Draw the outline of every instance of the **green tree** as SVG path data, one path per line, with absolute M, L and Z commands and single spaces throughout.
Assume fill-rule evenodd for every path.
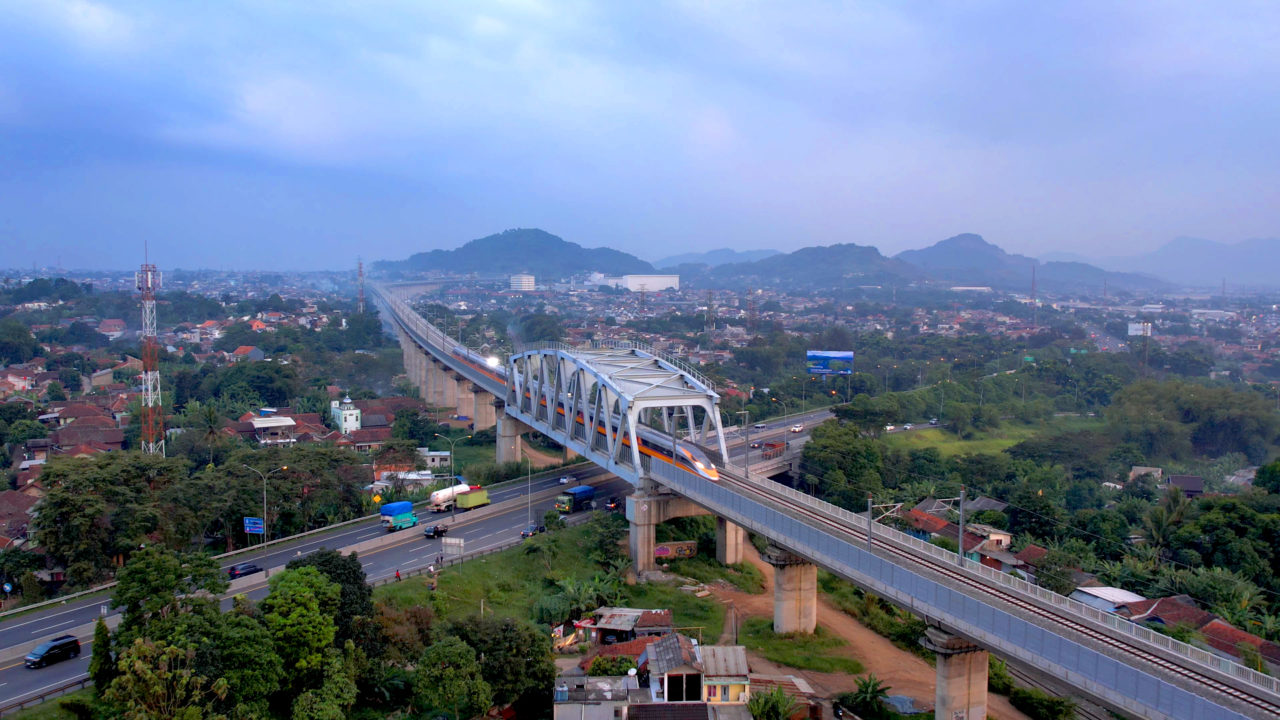
M 264 624 L 273 640 L 287 672 L 312 670 L 320 668 L 323 661 L 323 650 L 332 645 L 336 634 L 335 616 L 340 602 L 341 588 L 314 567 L 303 567 L 278 573 L 269 580 L 270 592 L 261 604 Z
M 0 321 L 0 360 L 5 364 L 13 364 L 27 362 L 39 352 L 39 345 L 29 329 L 21 322 L 11 317 Z
M 1263 489 L 1269 493 L 1280 493 L 1280 459 L 1259 468 L 1256 473 L 1253 485 Z
M 225 575 L 210 556 L 202 554 L 185 554 L 158 547 L 148 547 L 134 554 L 127 565 L 119 572 L 111 603 L 123 611 L 119 631 L 122 637 L 129 638 L 146 634 L 148 626 L 154 622 L 163 622 L 182 612 L 188 612 L 199 606 L 208 606 L 214 602 L 204 592 L 215 597 L 225 591 L 229 584 Z
M 861 716 L 869 718 L 881 717 L 885 715 L 885 707 L 884 702 L 888 695 L 890 688 L 872 674 L 858 678 L 854 692 L 839 695 L 839 702 Z
M 117 672 L 116 660 L 112 654 L 110 632 L 103 618 L 99 617 L 95 624 L 93 647 L 89 668 L 89 673 L 94 685 L 96 693 L 100 696 L 109 686 L 116 676 Z
M 353 628 L 357 617 L 371 618 L 375 615 L 371 589 L 357 553 L 345 555 L 335 550 L 323 549 L 306 556 L 290 561 L 285 569 L 296 569 L 304 567 L 314 567 L 341 589 L 335 618 L 336 630 L 336 642 L 341 643 L 354 637 Z
M 472 717 L 485 711 L 492 705 L 492 689 L 484 679 L 474 650 L 461 639 L 453 636 L 447 636 L 429 647 L 418 662 L 413 684 L 415 705 L 424 710 L 452 713 L 455 720 Z
M 154 642 L 139 638 L 120 655 L 117 676 L 104 694 L 105 700 L 119 708 L 125 720 L 211 720 L 217 717 L 212 710 L 213 703 L 226 696 L 229 682 L 223 677 L 213 681 L 192 671 L 195 651 L 171 646 L 162 641 Z
M 480 659 L 481 672 L 492 691 L 494 704 L 504 705 L 524 696 L 528 700 L 535 698 L 549 699 L 549 692 L 557 675 L 548 635 L 528 624 L 512 618 L 472 616 L 453 623 L 448 631 L 472 647 Z
M 244 596 L 236 596 L 232 611 L 225 613 L 200 613 L 186 615 L 179 619 L 170 635 L 172 644 L 196 650 L 196 671 L 203 676 L 225 678 L 230 689 L 218 708 L 235 716 L 266 715 L 268 698 L 278 690 L 285 677 L 283 662 L 276 650 L 272 638 Z
M 771 691 L 765 692 L 753 693 L 748 700 L 747 709 L 753 720 L 788 720 L 795 712 L 797 708 L 796 702 L 779 687 L 775 687 Z
M 298 695 L 293 704 L 291 714 L 292 720 L 343 720 L 348 717 L 348 711 L 357 699 L 356 671 L 353 656 L 355 652 L 353 644 L 348 641 L 346 657 L 335 649 L 326 649 L 322 672 L 322 679 L 319 687 L 307 690 Z
M 587 672 L 588 676 L 619 676 L 626 675 L 629 670 L 636 667 L 636 661 L 626 656 L 598 656 L 592 660 Z

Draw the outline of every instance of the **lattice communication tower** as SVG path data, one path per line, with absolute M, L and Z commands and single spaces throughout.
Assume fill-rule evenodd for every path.
M 164 428 L 159 369 L 155 292 L 161 282 L 161 275 L 154 264 L 144 262 L 136 276 L 136 287 L 141 292 L 143 325 L 142 334 L 143 393 L 142 397 L 141 438 L 143 453 L 164 455 Z

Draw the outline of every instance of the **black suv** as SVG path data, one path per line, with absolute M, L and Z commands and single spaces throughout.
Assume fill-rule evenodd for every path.
M 441 525 L 430 525 L 425 527 L 423 533 L 425 538 L 433 538 L 442 537 L 446 534 L 448 529 L 447 526 Z
M 262 568 L 255 563 L 247 562 L 234 565 L 228 569 L 229 579 L 235 579 L 259 572 L 262 572 Z
M 606 509 L 613 511 L 619 510 L 621 506 L 621 501 L 619 497 L 614 496 L 609 498 L 605 505 Z
M 71 635 L 63 635 L 41 644 L 25 657 L 25 665 L 29 668 L 39 668 L 58 661 L 76 657 L 80 654 L 80 644 L 77 638 Z
M 546 527 L 535 524 L 530 524 L 521 530 L 521 538 L 527 538 L 532 537 L 535 535 L 546 531 Z

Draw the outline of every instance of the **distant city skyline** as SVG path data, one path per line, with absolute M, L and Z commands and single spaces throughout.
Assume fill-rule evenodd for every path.
M 726 247 L 783 251 L 842 242 L 873 245 L 888 256 L 972 231 L 1012 253 L 1036 256 L 1066 252 L 1093 258 L 1141 254 L 1183 235 L 1230 243 L 1280 236 L 1280 173 L 1274 37 L 1280 6 L 1258 3 L 1129 5 L 1094 2 L 960 6 L 891 3 L 746 5 L 503 1 L 481 5 L 412 3 L 340 4 L 228 2 L 208 7 L 137 1 L 50 0 L 0 6 L 0 241 L 7 266 L 127 269 L 141 261 L 144 240 L 161 268 L 332 270 L 459 244 L 509 228 L 538 227 L 586 247 L 611 247 L 647 259 Z

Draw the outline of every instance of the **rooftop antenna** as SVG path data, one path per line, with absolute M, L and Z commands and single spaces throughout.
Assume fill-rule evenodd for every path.
M 164 435 L 162 402 L 158 364 L 158 344 L 156 318 L 155 290 L 160 286 L 161 276 L 155 265 L 149 263 L 149 244 L 144 239 L 144 262 L 135 277 L 137 289 L 141 292 L 142 312 L 142 361 L 143 365 L 142 422 L 141 442 L 143 453 L 164 456 Z

